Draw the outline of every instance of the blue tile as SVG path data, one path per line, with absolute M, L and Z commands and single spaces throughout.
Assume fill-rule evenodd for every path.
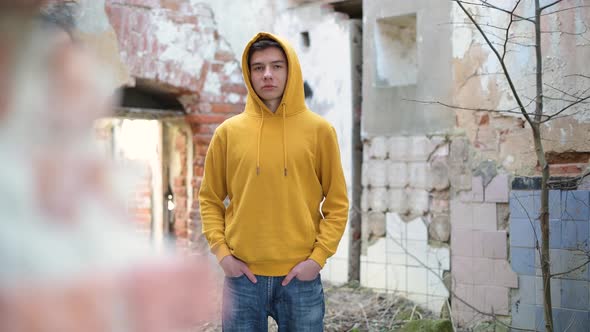
M 565 220 L 561 222 L 561 247 L 565 249 L 587 249 L 588 247 L 589 226 L 587 221 L 581 221 Z
M 515 218 L 510 221 L 509 235 L 510 241 L 510 246 L 522 247 L 529 248 L 535 248 L 535 236 L 534 238 L 535 231 L 534 226 L 537 222 L 526 219 L 517 219 Z M 538 236 L 540 237 L 540 233 Z
M 537 191 L 511 191 L 510 198 L 510 212 L 511 218 L 536 219 L 538 215 L 538 209 L 540 197 Z
M 534 330 L 537 331 L 545 331 L 545 323 L 544 310 L 543 306 L 536 306 L 535 309 L 535 323 Z
M 530 248 L 526 248 L 512 247 L 510 250 L 511 262 L 511 266 L 514 272 L 518 274 L 524 275 L 535 276 L 535 267 L 534 250 Z
M 549 233 L 550 239 L 550 244 L 549 242 L 550 249 L 562 249 L 562 221 L 558 220 L 549 220 L 550 234 Z M 539 220 L 537 220 L 534 225 L 535 227 L 535 233 L 530 235 L 534 241 L 534 235 L 536 236 L 539 242 L 538 245 L 541 246 L 542 234 Z
M 561 195 L 561 220 L 573 220 L 588 221 L 590 212 L 589 206 L 590 206 L 589 200 L 590 196 L 588 191 L 563 191 Z
M 536 290 L 535 285 L 536 277 L 532 276 L 520 275 L 518 277 L 518 284 L 519 288 L 516 291 L 512 297 L 512 302 L 518 302 L 519 304 L 530 305 L 534 306 L 536 303 Z
M 561 198 L 562 192 L 559 190 L 550 190 L 549 193 L 549 218 L 552 219 L 561 219 Z
M 562 279 L 562 293 L 561 304 L 562 308 L 569 309 L 588 310 L 589 302 L 589 294 L 588 283 L 589 282 L 585 281 Z
M 535 329 L 535 323 L 536 307 L 532 305 L 522 304 L 521 302 L 517 302 L 512 305 L 512 326 L 516 328 L 527 329 Z
M 554 310 L 554 331 L 590 331 L 589 316 L 588 311 L 568 310 L 563 309 L 561 310 Z
M 557 250 L 560 252 L 559 257 L 559 261 L 558 268 L 552 268 L 552 273 L 555 273 L 571 271 L 566 274 L 561 275 L 556 278 L 565 279 L 571 279 L 587 281 L 588 271 L 588 264 L 586 264 L 588 257 L 586 253 L 578 250 Z
M 550 241 L 549 243 L 550 249 L 559 249 L 561 248 L 562 236 L 562 224 L 561 220 L 551 220 L 549 221 L 550 231 Z

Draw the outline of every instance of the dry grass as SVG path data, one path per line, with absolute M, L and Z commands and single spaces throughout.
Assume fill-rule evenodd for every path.
M 437 319 L 432 313 L 422 308 L 418 307 L 408 300 L 395 294 L 375 292 L 362 287 L 334 286 L 324 282 L 324 287 L 326 303 L 326 312 L 324 322 L 324 331 L 329 332 L 356 331 L 395 331 L 409 321 L 419 319 Z M 194 331 L 211 332 L 221 331 L 219 319 L 214 323 L 204 324 L 194 329 Z M 277 331 L 275 322 L 269 319 L 269 331 Z

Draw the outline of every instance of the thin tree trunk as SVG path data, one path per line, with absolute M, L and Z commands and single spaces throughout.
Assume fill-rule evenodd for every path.
M 539 0 L 535 0 L 535 40 L 536 62 L 536 96 L 535 123 L 532 127 L 536 154 L 542 171 L 540 217 L 539 215 L 542 236 L 541 243 L 540 261 L 541 265 L 543 284 L 545 326 L 547 332 L 553 332 L 552 301 L 551 297 L 549 239 L 548 187 L 547 185 L 550 175 L 550 170 L 545 157 L 543 145 L 541 139 L 541 130 L 540 125 L 543 113 L 543 76 L 541 38 L 541 10 Z

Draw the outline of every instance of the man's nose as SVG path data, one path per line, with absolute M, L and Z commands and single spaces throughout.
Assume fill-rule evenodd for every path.
M 272 76 L 272 74 L 270 68 L 265 68 L 264 75 L 264 77 L 265 79 L 273 77 Z

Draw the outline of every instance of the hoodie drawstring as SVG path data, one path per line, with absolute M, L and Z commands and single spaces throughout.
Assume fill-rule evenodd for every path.
M 283 152 L 284 176 L 286 177 L 288 173 L 287 164 L 287 148 L 286 115 L 286 104 L 284 103 L 282 105 L 283 134 Z M 264 122 L 264 111 L 259 107 L 261 114 L 261 119 L 258 133 L 257 152 L 257 157 L 256 172 L 257 176 L 260 175 L 260 150 L 262 130 Z
M 287 148 L 286 143 L 287 139 L 286 126 L 285 121 L 286 123 L 286 104 L 284 103 L 282 104 L 283 108 L 283 140 L 284 160 L 284 175 L 286 178 L 287 174 Z
M 257 154 L 257 160 L 256 171 L 257 177 L 260 173 L 260 151 L 261 137 L 264 120 L 264 110 L 262 110 L 259 106 L 259 108 L 261 112 L 261 119 L 258 134 Z

